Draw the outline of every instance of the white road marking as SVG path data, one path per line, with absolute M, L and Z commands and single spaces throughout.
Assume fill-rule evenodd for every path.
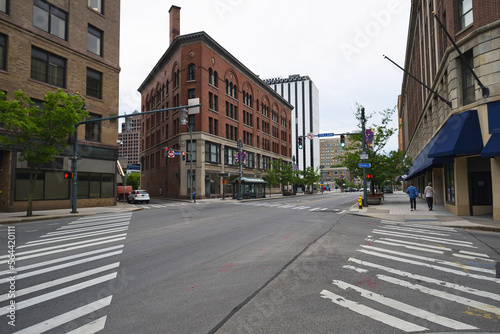
M 421 332 L 429 329 L 419 326 L 403 320 L 377 310 L 358 303 L 353 301 L 348 300 L 341 296 L 335 294 L 327 290 L 323 290 L 321 293 L 321 297 L 325 299 L 330 299 L 334 303 L 338 305 L 349 309 L 357 313 L 383 323 L 387 325 L 398 329 L 407 332 Z
M 446 317 L 435 314 L 399 301 L 384 296 L 361 288 L 357 286 L 337 280 L 333 280 L 333 284 L 344 290 L 354 290 L 360 293 L 362 297 L 372 300 L 381 304 L 395 309 L 415 316 L 440 325 L 457 330 L 468 330 L 477 329 L 477 327 L 472 326 Z
M 83 326 L 71 331 L 65 334 L 91 334 L 96 333 L 104 329 L 106 320 L 107 320 L 107 316 L 104 316 Z
M 66 323 L 74 320 L 96 311 L 107 306 L 111 303 L 112 295 L 107 297 L 99 300 L 68 312 L 52 318 L 14 333 L 15 334 L 25 334 L 42 333 Z

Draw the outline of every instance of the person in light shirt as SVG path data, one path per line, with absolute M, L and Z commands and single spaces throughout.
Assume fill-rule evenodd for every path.
M 433 207 L 433 197 L 435 193 L 435 191 L 433 187 L 431 182 L 429 182 L 427 187 L 425 188 L 424 193 L 424 197 L 426 198 L 427 204 L 429 208 L 429 211 L 432 211 Z

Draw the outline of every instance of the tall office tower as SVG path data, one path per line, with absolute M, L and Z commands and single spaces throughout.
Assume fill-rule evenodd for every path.
M 319 91 L 309 76 L 291 75 L 287 78 L 274 78 L 263 80 L 273 89 L 295 107 L 292 111 L 292 152 L 299 169 L 303 170 L 307 167 L 319 168 L 320 162 L 320 156 L 319 139 L 316 137 L 319 132 Z M 299 136 L 303 136 L 303 148 L 299 149 L 297 144 Z M 314 139 L 308 139 L 307 135 L 311 133 L 315 135 Z

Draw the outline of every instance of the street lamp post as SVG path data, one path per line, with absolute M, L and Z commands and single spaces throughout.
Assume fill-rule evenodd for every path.
M 238 175 L 239 173 L 238 182 L 238 189 L 237 200 L 242 200 L 241 182 L 242 172 L 242 155 L 243 143 L 241 138 L 239 138 L 237 143 L 238 151 L 238 158 L 239 170 Z

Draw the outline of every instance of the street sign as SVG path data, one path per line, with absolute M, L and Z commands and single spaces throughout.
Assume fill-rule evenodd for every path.
M 334 135 L 334 133 L 326 133 L 322 134 L 318 134 L 318 137 L 333 137 Z
M 369 156 L 367 152 L 361 152 L 360 157 L 362 160 L 365 160 L 369 158 Z
M 371 163 L 358 163 L 358 167 L 361 168 L 369 168 L 371 167 Z
M 308 139 L 312 140 L 314 138 L 314 134 L 312 133 L 308 133 L 307 136 Z
M 169 151 L 168 154 L 169 159 L 170 158 L 174 158 L 175 156 L 175 152 L 173 151 Z
M 217 173 L 217 176 L 220 177 L 230 177 L 230 173 Z
M 174 154 L 177 155 L 182 155 L 182 152 L 178 151 L 180 152 L 174 151 Z

